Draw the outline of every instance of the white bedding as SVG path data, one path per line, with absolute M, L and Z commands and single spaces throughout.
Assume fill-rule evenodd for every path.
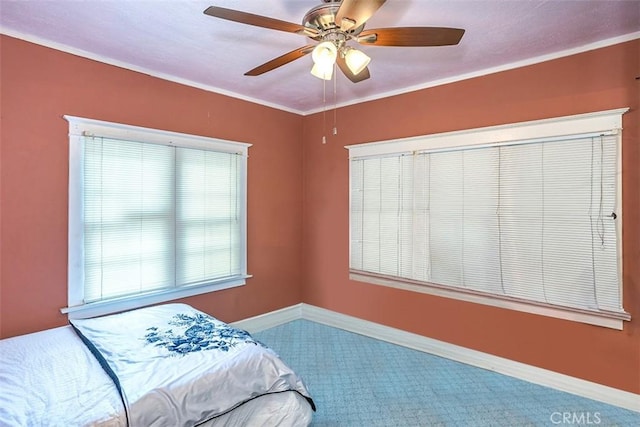
M 114 384 L 70 326 L 40 332 L 21 336 L 0 341 L 0 390 L 0 426 L 127 426 L 122 403 Z
M 80 321 L 74 325 L 89 337 L 93 328 L 99 335 L 108 330 L 106 342 L 116 340 L 112 357 L 108 363 L 119 376 L 124 394 L 129 404 L 129 415 L 131 427 L 194 425 L 203 425 L 209 427 L 258 425 L 281 426 L 307 426 L 311 422 L 312 410 L 306 389 L 298 376 L 285 365 L 272 351 L 253 341 L 251 337 L 223 329 L 223 333 L 209 351 L 201 338 L 190 340 L 191 350 L 185 350 L 184 341 L 165 339 L 191 330 L 187 335 L 193 336 L 193 329 L 186 324 L 154 325 L 145 324 L 148 320 L 179 313 L 195 313 L 191 307 L 180 304 L 170 304 L 160 309 L 105 318 L 107 322 Z M 118 390 L 92 353 L 70 326 L 0 341 L 0 426 L 127 426 L 127 416 Z M 133 341 L 127 343 L 118 338 L 118 325 L 132 333 Z M 228 346 L 226 351 L 213 348 Z M 238 395 L 239 390 L 243 390 L 249 394 Z M 194 344 L 202 348 L 194 350 Z

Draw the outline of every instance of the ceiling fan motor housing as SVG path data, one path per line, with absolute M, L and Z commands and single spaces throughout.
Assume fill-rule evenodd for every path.
M 302 21 L 302 25 L 306 27 L 316 29 L 321 32 L 317 36 L 308 36 L 316 41 L 331 40 L 347 40 L 359 34 L 364 28 L 364 24 L 346 31 L 341 30 L 335 21 L 336 14 L 341 4 L 341 0 L 323 0 L 324 4 L 315 7 L 307 12 Z

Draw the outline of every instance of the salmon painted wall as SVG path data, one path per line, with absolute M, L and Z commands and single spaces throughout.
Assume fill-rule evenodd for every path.
M 628 391 L 640 394 L 640 111 L 640 81 L 635 79 L 640 73 L 640 40 L 625 43 L 534 65 L 338 109 L 339 127 L 337 136 L 327 136 L 327 144 L 321 144 L 323 122 L 322 113 L 304 118 L 304 139 L 304 302 L 349 315 Z M 624 307 L 633 316 L 621 331 L 358 282 L 348 279 L 348 210 L 348 154 L 345 145 L 407 137 L 612 109 L 631 106 L 631 111 L 623 116 L 623 199 Z M 375 78 L 375 63 L 371 63 L 372 78 Z
M 251 143 L 249 154 L 248 185 L 248 268 L 253 277 L 242 287 L 189 298 L 184 301 L 229 322 L 260 314 L 300 302 L 302 211 L 301 199 L 302 191 L 301 145 L 302 119 L 297 115 L 162 80 L 7 37 L 1 36 L 1 101 L 0 196 L 1 216 L 0 337 L 6 337 L 66 324 L 66 318 L 58 309 L 67 305 L 67 249 L 68 123 L 62 118 L 64 114 Z

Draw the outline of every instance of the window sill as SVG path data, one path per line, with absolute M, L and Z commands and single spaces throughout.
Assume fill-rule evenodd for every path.
M 99 301 L 75 306 L 65 307 L 59 310 L 64 314 L 68 314 L 69 319 L 77 319 L 95 317 L 133 309 L 178 299 L 221 290 L 242 286 L 246 283 L 246 279 L 252 277 L 250 274 L 239 278 L 227 281 L 223 283 L 216 283 L 198 286 L 180 288 L 166 291 L 155 292 L 144 295 L 136 295 L 104 301 Z
M 529 302 L 511 298 L 488 295 L 483 293 L 425 283 L 400 280 L 388 276 L 372 275 L 357 271 L 350 271 L 349 278 L 361 282 L 390 287 L 475 303 L 551 317 L 583 323 L 619 330 L 623 330 L 623 321 L 628 321 L 632 318 L 625 312 L 593 312 L 541 303 Z

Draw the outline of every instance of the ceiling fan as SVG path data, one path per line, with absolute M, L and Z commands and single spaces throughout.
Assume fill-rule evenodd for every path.
M 368 66 L 370 59 L 366 54 L 348 45 L 351 40 L 363 45 L 408 47 L 413 46 L 445 46 L 458 44 L 464 33 L 463 29 L 439 27 L 404 27 L 364 29 L 367 21 L 387 0 L 322 0 L 323 4 L 312 8 L 303 17 L 301 25 L 268 17 L 220 7 L 210 6 L 204 11 L 206 15 L 235 22 L 302 35 L 320 43 L 306 45 L 267 62 L 245 73 L 248 76 L 257 76 L 289 63 L 310 53 L 315 63 L 310 73 L 325 80 L 331 80 L 335 63 L 350 81 L 356 83 L 370 78 Z

